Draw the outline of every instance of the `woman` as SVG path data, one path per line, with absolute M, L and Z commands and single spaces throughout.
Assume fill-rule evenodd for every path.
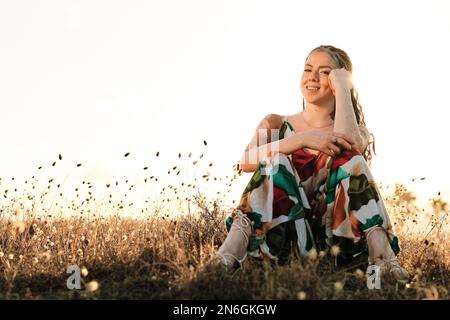
M 369 142 L 370 134 L 365 126 L 363 113 L 351 80 L 352 64 L 347 54 L 342 50 L 332 46 L 320 46 L 311 51 L 306 60 L 300 85 L 303 96 L 303 111 L 290 116 L 268 115 L 260 123 L 241 160 L 240 167 L 245 172 L 254 172 L 235 211 L 227 219 L 228 235 L 216 255 L 224 266 L 239 267 L 248 254 L 256 257 L 280 260 L 285 259 L 290 250 L 288 244 L 294 242 L 303 256 L 314 248 L 322 250 L 339 245 L 340 257 L 350 259 L 368 251 L 370 264 L 378 265 L 383 273 L 392 273 L 397 280 L 407 280 L 410 276 L 399 264 L 395 254 L 399 251 L 397 238 L 393 233 L 389 217 L 370 170 L 371 148 L 374 144 Z

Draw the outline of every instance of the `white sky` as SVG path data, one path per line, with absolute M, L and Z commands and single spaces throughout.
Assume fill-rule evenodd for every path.
M 1 140 L 0 175 L 4 181 L 13 176 L 26 177 L 36 173 L 39 165 L 45 166 L 42 176 L 76 176 L 108 181 L 128 175 L 144 176 L 166 172 L 176 159 L 178 152 L 193 152 L 196 156 L 205 150 L 208 161 L 213 161 L 217 173 L 225 175 L 239 159 L 257 124 L 268 113 L 292 114 L 301 110 L 300 76 L 305 58 L 311 49 L 321 44 L 331 44 L 346 50 L 354 64 L 354 80 L 365 112 L 367 127 L 375 134 L 377 154 L 373 162 L 373 173 L 376 179 L 386 184 L 409 181 L 413 178 L 428 177 L 413 186 L 424 199 L 435 196 L 439 190 L 450 196 L 445 165 L 450 155 L 448 147 L 450 50 L 450 7 L 447 1 L 278 1 L 216 1 L 210 0 L 172 1 L 61 1 L 10 1 L 0 0 L 0 76 Z M 251 175 L 244 173 L 232 193 L 236 201 Z M 54 168 L 49 166 L 61 152 L 65 161 Z M 169 157 L 156 160 L 153 154 L 159 150 Z M 83 167 L 73 170 L 74 163 L 83 163 Z M 152 168 L 144 174 L 142 167 L 146 165 Z M 127 151 L 132 153 L 126 160 L 122 156 Z M 206 150 L 202 139 L 209 141 Z

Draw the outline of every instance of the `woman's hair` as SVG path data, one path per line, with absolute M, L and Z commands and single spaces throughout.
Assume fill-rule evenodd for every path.
M 349 57 L 346 52 L 340 49 L 330 45 L 322 45 L 310 51 L 310 54 L 319 51 L 327 53 L 331 58 L 337 67 L 338 68 L 346 68 L 351 74 L 353 70 L 353 66 Z M 361 104 L 360 104 L 357 91 L 353 87 L 351 90 L 351 98 L 353 107 L 358 125 L 362 125 L 365 126 L 364 115 Z M 364 157 L 370 166 L 372 157 L 372 151 L 376 156 L 375 147 L 375 139 L 374 135 L 370 132 L 369 142 L 367 146 L 363 152 Z M 335 115 L 335 108 L 330 115 L 334 121 Z

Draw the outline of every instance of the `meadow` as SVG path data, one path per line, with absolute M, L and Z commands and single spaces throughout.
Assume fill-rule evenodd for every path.
M 3 178 L 0 183 L 3 196 L 0 217 L 0 299 L 320 299 L 450 299 L 450 245 L 449 241 L 448 204 L 439 194 L 423 207 L 417 206 L 415 194 L 402 184 L 398 184 L 389 192 L 383 190 L 385 204 L 390 214 L 401 248 L 399 259 L 413 279 L 407 284 L 400 284 L 388 278 L 383 280 L 380 290 L 368 290 L 366 283 L 366 263 L 360 261 L 351 265 L 338 264 L 339 252 L 313 251 L 304 259 L 293 252 L 289 260 L 281 265 L 248 257 L 242 268 L 233 273 L 225 273 L 222 268 L 209 263 L 226 235 L 225 218 L 235 204 L 225 201 L 223 195 L 206 196 L 195 181 L 210 179 L 226 193 L 243 173 L 233 166 L 233 174 L 225 177 L 217 177 L 208 172 L 213 166 L 201 156 L 194 160 L 191 154 L 177 157 L 184 157 L 187 165 L 192 167 L 203 161 L 206 167 L 188 181 L 184 181 L 176 166 L 169 166 L 168 173 L 178 178 L 178 185 L 165 185 L 154 199 L 142 199 L 143 208 L 138 217 L 126 213 L 136 205 L 119 196 L 96 197 L 91 187 L 96 182 L 82 181 L 70 197 L 63 197 L 58 177 L 50 177 L 40 184 L 36 176 L 21 182 L 22 188 L 10 189 L 8 185 L 14 178 Z M 66 284 L 68 278 L 67 267 L 79 265 L 81 273 L 81 289 L 69 290 Z M 126 181 L 116 181 L 103 187 L 108 190 L 123 183 L 132 194 L 134 188 Z M 170 214 L 171 209 L 163 210 L 165 203 L 176 203 L 179 209 L 177 215 Z M 147 183 L 157 180 L 144 169 L 143 180 Z

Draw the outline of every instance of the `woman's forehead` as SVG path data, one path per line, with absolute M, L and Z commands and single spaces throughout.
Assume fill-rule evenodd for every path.
M 331 57 L 326 52 L 320 51 L 317 51 L 313 52 L 308 56 L 306 61 L 305 64 L 309 64 L 313 66 L 318 65 L 323 66 L 327 65 L 333 68 L 334 64 L 334 63 Z

